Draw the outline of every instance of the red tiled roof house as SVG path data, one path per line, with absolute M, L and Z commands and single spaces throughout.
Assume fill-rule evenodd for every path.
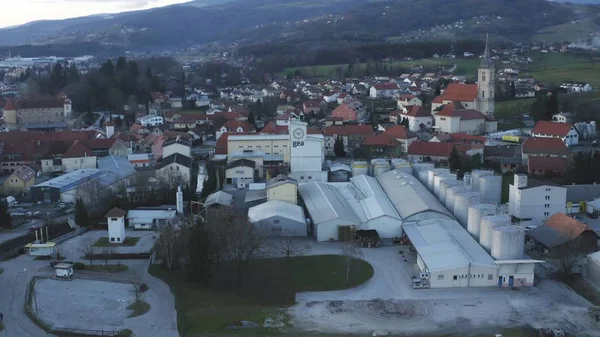
M 370 98 L 376 99 L 377 98 L 392 98 L 400 93 L 400 89 L 396 83 L 387 82 L 389 83 L 381 83 L 375 84 L 370 87 L 369 92 Z
M 548 121 L 538 121 L 535 126 L 532 130 L 532 137 L 555 138 L 561 139 L 565 144 L 566 146 L 577 145 L 579 141 L 579 134 L 572 124 L 568 123 L 560 123 Z

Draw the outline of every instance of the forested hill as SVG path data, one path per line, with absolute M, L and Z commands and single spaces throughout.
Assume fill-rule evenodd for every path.
M 240 45 L 287 42 L 299 43 L 307 48 L 318 49 L 329 46 L 354 46 L 358 44 L 389 41 L 402 42 L 418 40 L 463 39 L 481 38 L 487 33 L 492 34 L 496 40 L 527 41 L 535 37 L 540 31 L 560 27 L 562 31 L 568 31 L 562 25 L 584 20 L 586 24 L 580 24 L 572 38 L 582 38 L 582 27 L 596 32 L 600 27 L 597 22 L 600 6 L 577 5 L 541 0 L 330 0 L 229 0 L 200 2 L 108 16 L 98 16 L 58 21 L 44 21 L 9 29 L 0 30 L 0 45 L 26 44 L 54 44 L 95 43 L 112 48 L 126 48 L 132 50 L 158 50 L 172 48 L 182 48 L 216 42 L 226 45 L 233 43 Z M 569 38 L 568 32 L 556 38 Z

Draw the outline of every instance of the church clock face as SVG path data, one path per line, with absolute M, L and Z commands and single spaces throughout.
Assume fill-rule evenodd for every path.
M 519 182 L 521 186 L 524 185 L 525 185 L 525 179 L 526 178 L 523 177 L 519 178 Z

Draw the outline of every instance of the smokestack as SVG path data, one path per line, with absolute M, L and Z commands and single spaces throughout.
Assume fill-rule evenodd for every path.
M 35 230 L 35 234 L 36 240 L 35 238 L 35 243 L 38 243 L 38 234 L 37 230 Z
M 182 214 L 183 214 L 183 195 L 182 191 L 181 186 L 178 186 L 178 190 L 176 194 L 176 205 L 177 213 Z

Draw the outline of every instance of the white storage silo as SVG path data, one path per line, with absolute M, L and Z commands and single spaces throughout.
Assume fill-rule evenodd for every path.
M 463 227 L 467 228 L 468 214 L 469 206 L 474 205 L 481 204 L 481 197 L 479 193 L 473 192 L 467 192 L 465 193 L 457 194 L 455 198 L 454 205 L 454 214 L 458 221 Z
M 421 183 L 425 186 L 427 186 L 427 184 L 428 174 L 429 170 L 420 170 L 418 173 L 418 177 L 417 177 Z
M 445 204 L 447 209 L 452 213 L 453 213 L 454 204 L 457 193 L 458 194 L 466 192 L 469 192 L 468 188 L 464 186 L 462 184 L 460 185 L 454 186 L 447 188 L 446 193 L 446 197 Z
M 428 170 L 427 183 L 426 185 L 431 192 L 433 192 L 434 186 L 434 177 L 439 174 L 448 174 L 450 173 L 448 169 L 442 168 L 435 168 L 437 169 L 432 169 Z
M 522 259 L 524 252 L 525 231 L 522 227 L 510 225 L 496 225 L 492 230 L 491 254 L 494 259 L 499 260 L 513 260 Z
M 361 175 L 361 174 L 368 175 L 368 170 L 369 166 L 367 162 L 365 161 L 355 161 L 351 163 L 352 175 L 353 177 Z
M 471 177 L 470 173 L 465 173 L 463 177 L 463 181 L 464 185 L 470 188 L 471 184 L 470 181 Z
M 493 171 L 485 170 L 473 170 L 471 173 L 470 177 L 470 181 L 471 189 L 473 192 L 479 192 L 480 194 L 480 183 L 479 179 L 484 176 L 491 175 L 495 174 L 494 173 Z
M 433 193 L 438 199 L 440 198 L 440 194 L 441 182 L 445 181 L 446 180 L 456 180 L 456 176 L 457 175 L 448 173 L 449 174 L 441 174 L 435 175 L 434 180 L 434 184 Z
M 417 164 L 413 164 L 413 175 L 416 177 L 420 176 L 418 174 L 418 173 L 423 170 L 427 170 L 435 168 L 434 164 L 430 163 L 415 163 Z
M 477 240 L 479 240 L 480 232 L 480 226 L 481 218 L 485 216 L 492 215 L 496 215 L 496 206 L 491 204 L 478 204 L 469 206 L 468 211 L 467 229 L 470 234 Z
M 447 190 L 452 187 L 457 186 L 462 186 L 462 182 L 456 180 L 448 179 L 440 182 L 439 196 L 438 198 L 440 202 L 444 205 L 446 204 Z
M 494 226 L 503 225 L 511 225 L 511 220 L 510 216 L 506 215 L 491 215 L 489 216 L 482 216 L 480 223 L 480 232 L 479 243 L 488 253 L 491 252 L 492 234 L 492 230 Z
M 481 194 L 483 204 L 484 203 L 489 203 L 497 205 L 501 204 L 502 186 L 502 176 L 492 175 L 487 175 L 479 178 L 479 190 Z
M 373 171 L 373 177 L 377 177 L 382 174 L 391 170 L 391 167 L 389 161 L 385 159 L 375 159 L 372 161 Z
M 400 158 L 394 158 L 392 159 L 391 160 L 391 167 L 396 170 L 412 174 L 413 173 L 413 169 L 411 165 L 411 163 L 404 159 Z

